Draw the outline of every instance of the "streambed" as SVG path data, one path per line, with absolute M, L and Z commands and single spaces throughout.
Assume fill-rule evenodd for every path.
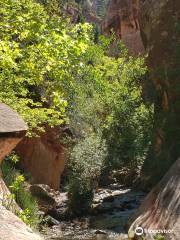
M 122 240 L 127 239 L 127 228 L 128 222 L 139 206 L 145 196 L 145 192 L 136 191 L 129 189 L 116 185 L 112 185 L 107 188 L 102 188 L 97 191 L 94 198 L 93 205 L 93 210 L 91 214 L 81 218 L 77 218 L 67 221 L 62 221 L 58 224 L 53 226 L 45 230 L 44 235 L 46 240 L 110 240 Z M 65 207 L 67 200 L 67 193 L 61 193 L 61 201 L 60 206 Z

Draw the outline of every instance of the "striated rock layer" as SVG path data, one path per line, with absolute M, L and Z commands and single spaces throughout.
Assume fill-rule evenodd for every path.
M 145 230 L 166 230 L 166 239 L 176 240 L 180 240 L 180 159 L 178 159 L 156 187 L 155 186 L 145 199 L 138 212 L 136 218 L 134 222 L 131 226 L 129 231 L 130 235 L 134 235 L 137 240 L 137 234 L 136 236 L 133 234 L 136 228 L 137 227 L 141 227 Z M 152 236 L 157 234 L 148 233 L 150 234 L 146 234 L 146 239 L 153 239 Z M 170 231 L 170 233 L 167 232 Z
M 66 149 L 60 142 L 60 136 L 62 136 L 61 130 L 57 128 L 47 128 L 45 132 L 39 137 L 26 138 L 17 146 L 16 151 L 21 158 L 20 164 L 26 171 L 30 172 L 33 178 L 34 183 L 45 184 L 49 185 L 52 188 L 58 190 L 60 185 L 60 178 L 62 173 L 64 169 L 66 158 Z
M 149 157 L 145 163 L 143 169 L 143 173 L 142 177 L 153 185 L 160 179 L 180 155 L 180 77 L 180 0 L 141 0 L 141 5 L 140 16 L 139 18 L 142 38 L 148 55 L 147 62 L 149 70 L 149 78 L 145 83 L 145 88 L 148 99 L 153 101 L 155 106 L 154 123 L 154 130 L 153 145 Z
M 5 104 L 4 103 L 0 103 L 0 134 L 4 134 L 11 133 L 23 132 L 27 130 L 27 126 L 23 120 L 18 114 Z
M 114 32 L 118 38 L 122 39 L 131 54 L 136 54 L 144 52 L 144 49 L 141 38 L 138 18 L 139 6 L 139 1 L 137 0 L 113 0 L 109 1 L 107 12 L 104 20 L 102 24 L 102 32 L 108 35 L 112 32 Z

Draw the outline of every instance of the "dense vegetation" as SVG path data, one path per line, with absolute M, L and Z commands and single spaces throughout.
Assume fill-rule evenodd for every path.
M 57 11 L 53 11 L 52 5 L 46 4 L 42 5 L 34 0 L 0 0 L 0 67 L 1 71 L 0 78 L 0 101 L 7 104 L 19 112 L 29 126 L 29 135 L 36 129 L 42 130 L 45 125 L 56 126 L 54 125 L 68 124 L 72 130 L 76 139 L 76 143 L 72 148 L 70 156 L 70 178 L 68 185 L 71 209 L 73 210 L 80 198 L 86 209 L 90 206 L 94 188 L 98 183 L 101 172 L 105 169 L 109 171 L 115 168 L 117 169 L 123 166 L 137 170 L 144 160 L 150 141 L 149 133 L 152 126 L 151 115 L 152 107 L 144 104 L 141 94 L 141 89 L 143 77 L 146 72 L 143 57 L 130 57 L 122 44 L 119 43 L 118 57 L 110 57 L 109 54 L 112 38 L 107 39 L 102 36 L 95 41 L 92 26 L 86 23 L 73 25 Z
M 41 5 L 32 0 L 18 1 L 0 1 L 0 29 L 1 33 L 0 50 L 1 59 L 0 64 L 1 71 L 0 88 L 0 100 L 11 106 L 19 112 L 24 118 L 31 128 L 42 126 L 42 124 L 47 123 L 50 125 L 61 124 L 65 118 L 64 114 L 67 103 L 67 99 L 71 97 L 69 92 L 67 91 L 70 86 L 73 90 L 74 81 L 74 77 L 80 68 L 80 57 L 87 47 L 88 41 L 88 25 L 72 27 L 65 23 L 55 16 L 49 16 Z
M 99 172 L 94 175 L 94 170 L 101 165 L 101 173 L 109 175 L 112 169 L 120 169 L 124 167 L 137 173 L 142 165 L 149 148 L 152 124 L 152 107 L 144 105 L 141 93 L 140 82 L 146 70 L 143 59 L 139 58 L 128 57 L 127 52 L 121 47 L 121 54 L 119 58 L 108 57 L 106 51 L 102 51 L 107 48 L 103 44 L 95 45 L 90 48 L 93 53 L 91 60 L 93 67 L 90 65 L 91 71 L 86 72 L 85 78 L 86 80 L 86 86 L 81 85 L 83 95 L 79 94 L 76 99 L 78 100 L 71 114 L 70 123 L 74 126 L 77 133 L 78 139 L 70 158 L 70 166 L 71 170 L 70 177 L 70 185 L 69 189 L 71 198 L 71 205 L 75 206 L 79 200 L 80 188 L 80 184 L 83 189 L 86 205 L 92 197 L 93 187 L 99 182 Z M 95 79 L 90 75 L 93 71 Z M 97 53 L 101 54 L 97 59 Z M 96 80 L 94 84 L 92 80 Z

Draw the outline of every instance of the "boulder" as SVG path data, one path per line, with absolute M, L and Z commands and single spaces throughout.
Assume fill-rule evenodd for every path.
M 39 184 L 35 184 L 31 186 L 30 187 L 30 191 L 35 198 L 37 199 L 39 206 L 42 211 L 46 212 L 50 209 L 51 209 L 56 206 L 56 195 L 55 191 L 48 186 L 49 185 Z M 58 193 L 59 195 L 59 192 Z
M 145 235 L 147 240 L 152 239 L 154 235 L 155 235 L 160 231 L 164 231 L 166 239 L 175 240 L 180 240 L 180 157 L 174 164 L 163 178 L 152 190 L 147 196 L 143 202 L 136 215 L 134 221 L 129 229 L 129 233 L 133 239 L 138 239 L 138 237 L 135 233 L 137 226 L 143 229 Z M 148 229 L 150 232 L 145 234 Z M 142 239 L 142 235 L 141 235 L 139 239 Z
M 39 235 L 35 233 L 23 222 L 16 216 L 11 212 L 2 206 L 0 206 L 0 240 L 42 240 L 42 239 Z

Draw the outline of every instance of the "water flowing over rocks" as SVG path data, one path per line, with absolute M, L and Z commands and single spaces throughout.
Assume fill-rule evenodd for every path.
M 64 217 L 63 214 L 67 208 L 68 198 L 65 192 L 60 194 L 59 202 L 54 211 L 50 211 L 49 213 L 54 218 L 60 221 L 58 225 L 55 225 L 48 229 L 48 230 L 45 234 L 45 239 L 50 240 L 50 239 L 69 240 L 102 240 L 120 240 L 127 239 L 127 235 L 126 226 L 129 219 L 134 213 L 140 204 L 146 193 L 141 192 L 137 192 L 130 189 L 125 189 L 121 186 L 114 184 L 107 188 L 101 188 L 96 191 L 93 203 L 91 212 L 85 216 L 80 217 L 78 218 L 74 216 L 70 217 L 64 214 Z

